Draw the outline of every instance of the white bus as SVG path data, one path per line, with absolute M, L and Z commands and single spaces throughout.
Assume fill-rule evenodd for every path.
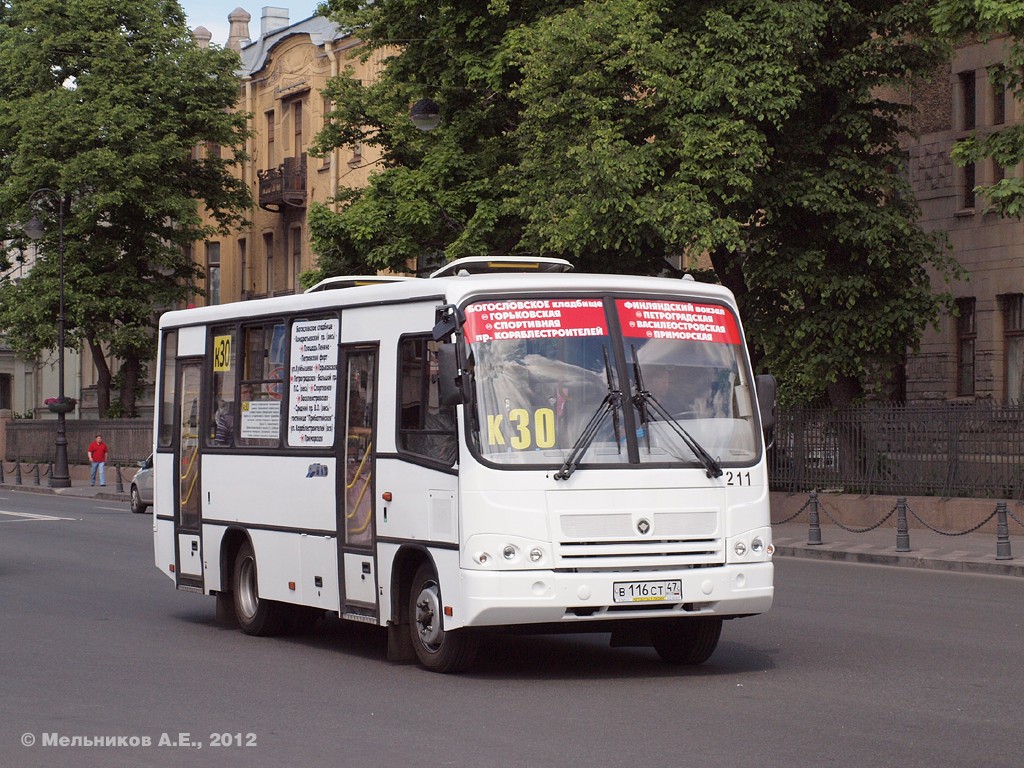
M 753 376 L 733 296 L 721 287 L 680 279 L 566 273 L 558 260 L 504 260 L 500 263 L 460 262 L 430 278 L 351 282 L 352 287 L 165 313 L 161 320 L 155 442 L 155 563 L 181 589 L 216 596 L 217 615 L 252 635 L 272 635 L 325 614 L 387 628 L 388 657 L 446 673 L 469 667 L 484 631 L 499 629 L 610 633 L 613 646 L 650 646 L 669 663 L 698 664 L 717 646 L 723 620 L 768 611 L 773 599 L 773 565 L 764 433 L 772 427 L 775 380 Z

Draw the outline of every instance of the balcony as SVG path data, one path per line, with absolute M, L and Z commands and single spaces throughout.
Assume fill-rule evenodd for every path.
M 259 179 L 259 206 L 269 211 L 280 213 L 289 208 L 301 209 L 306 207 L 307 194 L 306 179 L 306 160 L 304 154 L 302 158 L 289 157 L 284 159 L 281 165 L 271 169 L 259 170 L 257 174 Z

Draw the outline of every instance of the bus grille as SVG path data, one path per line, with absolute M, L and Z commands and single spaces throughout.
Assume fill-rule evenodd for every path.
M 558 557 L 562 568 L 631 568 L 644 567 L 667 568 L 690 567 L 724 562 L 724 543 L 718 531 L 719 514 L 713 510 L 695 511 L 654 511 L 648 516 L 620 512 L 571 514 L 560 515 L 561 536 L 558 545 Z M 638 524 L 643 518 L 646 532 L 641 531 Z
M 640 540 L 616 540 L 559 542 L 559 560 L 562 567 L 585 568 L 628 568 L 641 566 L 667 568 L 697 566 L 724 562 L 724 554 L 721 539 L 644 539 Z

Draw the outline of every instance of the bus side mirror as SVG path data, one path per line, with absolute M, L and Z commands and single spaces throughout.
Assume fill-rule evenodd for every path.
M 777 385 L 775 377 L 769 374 L 757 375 L 755 379 L 760 418 L 766 446 L 770 448 L 774 441 L 774 432 L 776 421 L 776 393 Z
M 456 354 L 457 350 L 455 344 L 441 344 L 437 350 L 439 398 L 441 406 L 452 406 L 464 403 L 463 393 L 461 389 L 458 362 Z

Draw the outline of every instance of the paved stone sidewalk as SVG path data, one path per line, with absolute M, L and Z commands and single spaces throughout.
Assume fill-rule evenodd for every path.
M 1024 577 L 1024 535 L 1010 535 L 1007 546 L 1011 559 L 997 559 L 998 536 L 990 533 L 974 533 L 955 536 L 948 536 L 923 528 L 910 528 L 909 533 L 909 552 L 897 552 L 897 531 L 894 525 L 883 526 L 867 532 L 851 533 L 833 524 L 821 524 L 820 529 L 821 544 L 809 544 L 810 530 L 806 520 L 773 525 L 773 539 L 777 556 L 799 557 L 896 566 Z M 1016 526 L 1023 534 L 1024 528 Z

